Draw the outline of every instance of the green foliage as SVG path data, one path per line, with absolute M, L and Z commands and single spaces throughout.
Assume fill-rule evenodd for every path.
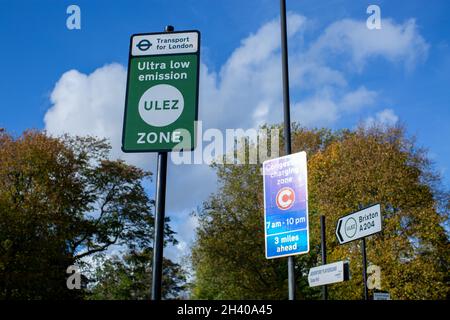
M 119 160 L 113 161 L 108 159 L 110 147 L 105 141 L 90 137 L 75 137 L 65 136 L 58 138 L 52 138 L 41 132 L 29 131 L 16 139 L 4 132 L 0 132 L 0 299 L 50 299 L 81 298 L 84 293 L 79 290 L 68 290 L 66 284 L 66 270 L 69 265 L 83 265 L 83 258 L 104 252 L 112 245 L 117 245 L 134 250 L 151 247 L 153 234 L 153 220 L 150 201 L 144 191 L 142 183 L 150 174 Z M 166 241 L 174 242 L 173 232 L 166 225 Z
M 337 244 L 334 228 L 339 217 L 356 210 L 359 204 L 382 203 L 384 220 L 384 232 L 368 239 L 368 261 L 382 267 L 382 289 L 388 290 L 394 299 L 430 299 L 445 298 L 448 293 L 448 275 L 449 247 L 448 239 L 442 224 L 448 220 L 448 195 L 439 191 L 439 178 L 434 174 L 424 152 L 416 148 L 414 143 L 406 138 L 402 128 L 360 128 L 354 131 L 344 130 L 333 133 L 327 129 L 309 130 L 293 126 L 293 152 L 306 151 L 308 156 L 310 227 L 310 253 L 296 257 L 296 284 L 299 299 L 317 299 L 320 295 L 320 289 L 310 289 L 307 283 L 307 275 L 309 268 L 320 264 L 320 215 L 325 215 L 327 220 L 328 261 L 350 260 L 352 281 L 330 286 L 330 296 L 335 299 L 360 299 L 362 294 L 361 258 L 359 244 L 355 242 L 341 246 Z M 214 165 L 220 184 L 220 189 L 206 202 L 198 213 L 199 223 L 196 242 L 192 254 L 192 262 L 196 277 L 192 292 L 194 298 L 205 299 L 287 299 L 287 272 L 286 259 L 265 260 L 264 253 L 263 193 L 260 165 L 246 165 Z
M 220 189 L 204 205 L 202 210 L 198 214 L 200 226 L 197 231 L 197 240 L 192 253 L 192 261 L 196 274 L 196 281 L 193 291 L 193 297 L 203 299 L 287 299 L 287 269 L 286 259 L 266 260 L 264 252 L 264 229 L 262 177 L 260 173 L 260 165 L 245 165 L 214 165 L 220 184 Z M 317 295 L 316 291 L 309 288 L 306 279 L 302 276 L 308 272 L 309 267 L 317 258 L 318 251 L 312 247 L 311 254 L 299 257 L 296 261 L 296 280 L 299 298 L 308 298 Z M 303 131 L 299 129 L 295 134 L 304 136 L 302 149 L 311 150 L 319 150 L 327 144 L 331 137 L 330 132 L 325 130 Z
M 114 256 L 104 259 L 94 272 L 95 284 L 91 290 L 88 299 L 100 300 L 142 300 L 151 298 L 151 278 L 153 251 L 148 249 L 140 251 L 131 251 L 122 257 Z M 180 266 L 164 258 L 163 268 L 162 291 L 165 299 L 173 299 L 178 297 L 186 288 L 186 277 L 184 272 Z
M 413 141 L 405 137 L 404 129 L 397 127 L 384 129 L 375 127 L 368 129 L 360 128 L 348 134 L 340 141 L 333 143 L 325 150 L 312 156 L 309 163 L 309 187 L 312 212 L 312 234 L 317 235 L 319 231 L 318 220 L 318 213 L 326 215 L 328 225 L 335 226 L 338 218 L 342 215 L 356 210 L 359 204 L 366 205 L 381 202 L 383 219 L 383 232 L 367 239 L 367 253 L 369 262 L 381 266 L 382 289 L 389 291 L 393 299 L 445 299 L 449 291 L 448 283 L 449 241 L 443 226 L 448 219 L 448 193 L 439 191 L 439 177 L 433 173 L 431 164 L 424 151 L 416 147 Z M 352 278 L 349 282 L 330 287 L 330 296 L 336 299 L 359 299 L 362 295 L 362 267 L 359 240 L 345 245 L 338 245 L 334 233 L 334 228 L 328 228 L 328 253 L 330 261 L 348 259 L 350 263 Z M 316 236 L 312 240 L 317 243 L 321 240 Z

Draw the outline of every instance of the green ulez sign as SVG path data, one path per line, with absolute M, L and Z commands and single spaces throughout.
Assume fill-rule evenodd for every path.
M 198 87 L 200 35 L 199 31 L 183 31 L 181 32 L 138 34 L 131 36 L 130 47 L 122 143 L 122 151 L 127 152 L 157 152 L 179 150 L 189 151 L 194 149 L 196 144 L 195 125 L 198 115 Z

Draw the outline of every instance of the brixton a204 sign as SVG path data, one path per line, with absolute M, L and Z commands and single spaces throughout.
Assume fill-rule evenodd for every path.
M 131 36 L 128 69 L 124 120 L 122 142 L 122 151 L 127 152 L 152 152 L 182 150 L 188 151 L 195 149 L 195 125 L 198 115 L 198 83 L 199 67 L 200 33 L 195 31 L 188 31 L 157 33 L 137 34 Z
M 340 218 L 337 223 L 336 234 L 339 244 L 343 244 L 380 232 L 382 229 L 382 225 L 381 208 L 380 204 L 376 204 Z
M 265 230 L 265 238 L 266 258 L 270 259 L 300 254 L 309 252 L 308 198 L 307 187 L 307 165 L 305 152 L 297 153 L 274 159 L 268 160 L 263 163 L 264 190 Z

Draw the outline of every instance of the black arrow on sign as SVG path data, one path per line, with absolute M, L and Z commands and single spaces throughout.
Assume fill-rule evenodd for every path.
M 341 218 L 338 222 L 337 229 L 337 233 L 336 233 L 338 237 L 338 239 L 340 242 L 340 243 L 344 242 L 343 238 L 340 232 L 341 232 L 342 219 Z

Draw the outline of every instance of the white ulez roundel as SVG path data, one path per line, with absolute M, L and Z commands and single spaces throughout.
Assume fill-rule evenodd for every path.
M 149 125 L 157 127 L 163 127 L 169 125 L 177 120 L 183 112 L 184 104 L 183 94 L 175 87 L 167 84 L 159 84 L 150 88 L 141 96 L 138 107 L 141 118 Z

